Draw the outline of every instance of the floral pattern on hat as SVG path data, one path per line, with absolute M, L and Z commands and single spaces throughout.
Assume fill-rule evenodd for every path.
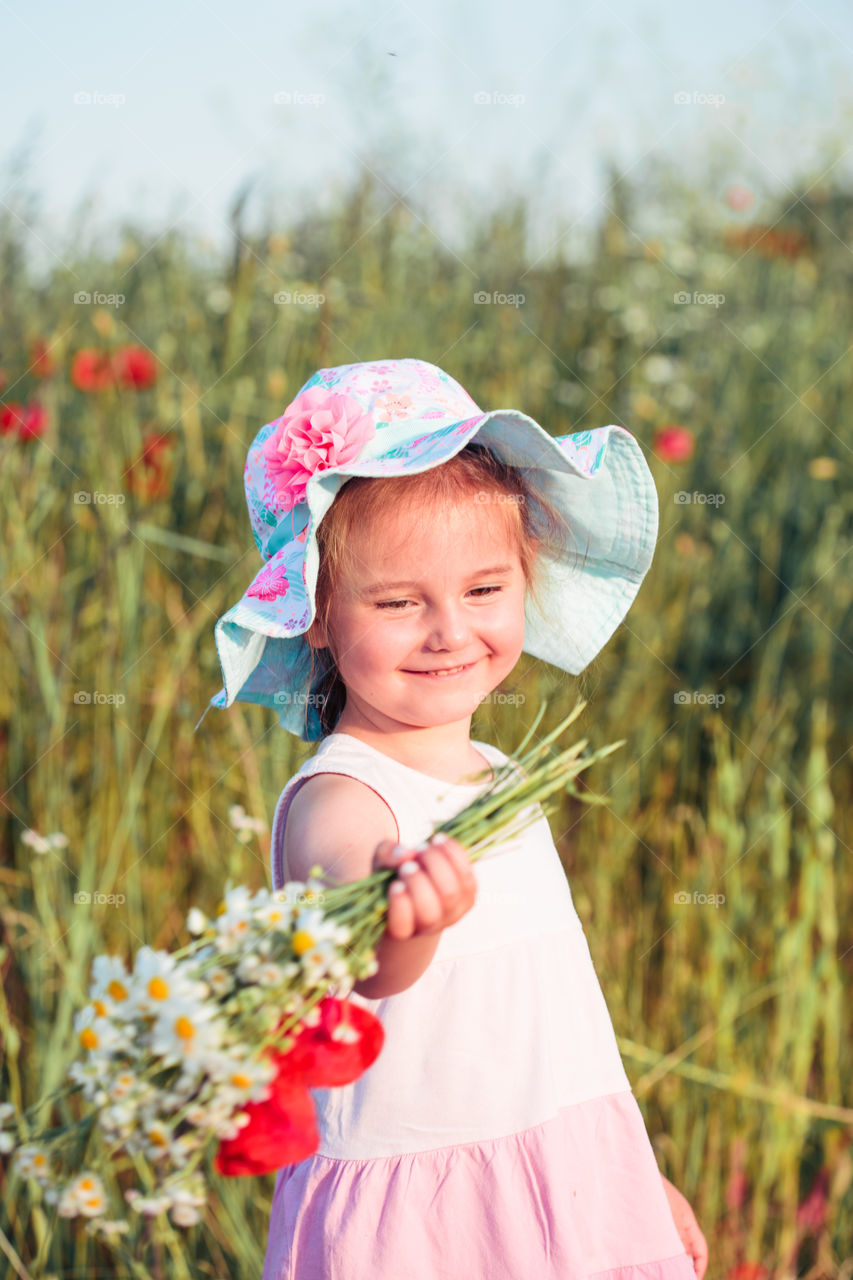
M 313 473 L 354 460 L 376 431 L 372 417 L 353 396 L 335 393 L 313 386 L 299 395 L 288 407 L 263 445 L 263 457 L 274 488 L 278 506 L 285 512 L 304 499 L 307 482 Z

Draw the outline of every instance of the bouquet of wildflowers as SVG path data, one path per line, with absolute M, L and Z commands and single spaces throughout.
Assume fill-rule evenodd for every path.
M 397 870 L 386 867 L 361 880 L 336 887 L 327 884 L 317 866 L 306 883 L 290 882 L 278 893 L 228 885 L 217 913 L 210 919 L 194 906 L 185 921 L 192 941 L 173 953 L 142 946 L 129 970 L 121 956 L 100 955 L 94 959 L 88 1002 L 73 1021 L 80 1055 L 69 1065 L 67 1085 L 20 1116 L 9 1103 L 0 1105 L 0 1152 L 11 1156 L 13 1172 L 40 1185 L 43 1198 L 62 1217 L 78 1218 L 132 1260 L 131 1240 L 118 1241 L 145 1219 L 167 1213 L 173 1225 L 185 1228 L 199 1221 L 206 1202 L 210 1156 L 214 1172 L 225 1176 L 263 1174 L 308 1157 L 320 1143 L 310 1089 L 346 1085 L 366 1071 L 383 1047 L 383 1025 L 366 1009 L 345 999 L 356 982 L 376 972 L 375 948 L 385 928 L 388 886 Z M 603 798 L 575 789 L 579 772 L 622 745 L 622 741 L 589 753 L 586 738 L 558 754 L 551 750 L 554 741 L 587 705 L 579 701 L 571 715 L 525 753 L 545 710 L 543 705 L 513 761 L 496 768 L 493 782 L 466 808 L 438 828 L 464 844 L 473 860 L 552 808 L 551 796 L 567 791 L 592 804 Z M 28 1116 L 72 1092 L 83 1094 L 83 1118 L 54 1129 L 33 1134 Z

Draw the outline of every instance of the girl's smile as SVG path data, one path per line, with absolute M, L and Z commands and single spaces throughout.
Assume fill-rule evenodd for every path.
M 411 729 L 431 729 L 430 742 L 437 751 L 442 743 L 449 754 L 458 755 L 467 747 L 471 715 L 512 670 L 522 652 L 526 583 L 509 514 L 472 498 L 442 504 L 438 510 L 413 513 L 402 505 L 382 517 L 381 539 L 369 549 L 367 537 L 356 538 L 349 575 L 337 585 L 329 613 L 327 637 L 318 620 L 309 634 L 312 643 L 330 646 L 348 695 L 336 730 L 405 735 Z

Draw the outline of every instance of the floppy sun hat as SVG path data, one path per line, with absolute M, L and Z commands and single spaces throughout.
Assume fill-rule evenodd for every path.
M 315 617 L 315 592 L 319 563 L 316 531 L 342 485 L 352 476 L 381 477 L 414 474 L 442 464 L 474 438 L 509 465 L 518 466 L 557 508 L 578 540 L 579 563 L 575 566 L 544 557 L 540 607 L 527 594 L 523 651 L 578 675 L 600 651 L 628 612 L 652 559 L 658 528 L 657 493 L 640 445 L 629 431 L 615 424 L 554 438 L 525 413 L 510 408 L 483 412 L 457 381 L 436 366 L 414 358 L 344 365 L 315 372 L 279 418 L 262 426 L 248 450 L 244 483 L 253 536 L 264 563 L 240 599 L 215 624 L 214 634 L 225 687 L 212 697 L 196 728 L 212 706 L 225 709 L 237 701 L 267 705 L 277 711 L 281 726 L 310 743 L 323 736 L 318 711 L 309 692 L 311 653 L 305 634 Z

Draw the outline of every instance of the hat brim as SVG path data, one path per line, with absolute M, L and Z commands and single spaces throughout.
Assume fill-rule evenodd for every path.
M 555 438 L 521 410 L 499 409 L 401 440 L 391 450 L 314 473 L 306 484 L 307 525 L 299 535 L 280 548 L 256 575 L 243 596 L 215 625 L 215 638 L 225 685 L 209 704 L 224 708 L 237 700 L 267 705 L 277 709 L 282 726 L 309 742 L 321 737 L 320 721 L 307 689 L 311 655 L 304 635 L 314 619 L 314 600 L 319 562 L 316 531 L 342 485 L 353 476 L 404 476 L 442 465 L 475 437 L 504 461 L 525 472 L 565 519 L 577 544 L 574 564 L 544 558 L 538 605 L 529 594 L 525 610 L 524 652 L 578 675 L 603 648 L 629 610 L 653 558 L 658 529 L 658 495 L 641 447 L 628 430 L 614 424 Z

